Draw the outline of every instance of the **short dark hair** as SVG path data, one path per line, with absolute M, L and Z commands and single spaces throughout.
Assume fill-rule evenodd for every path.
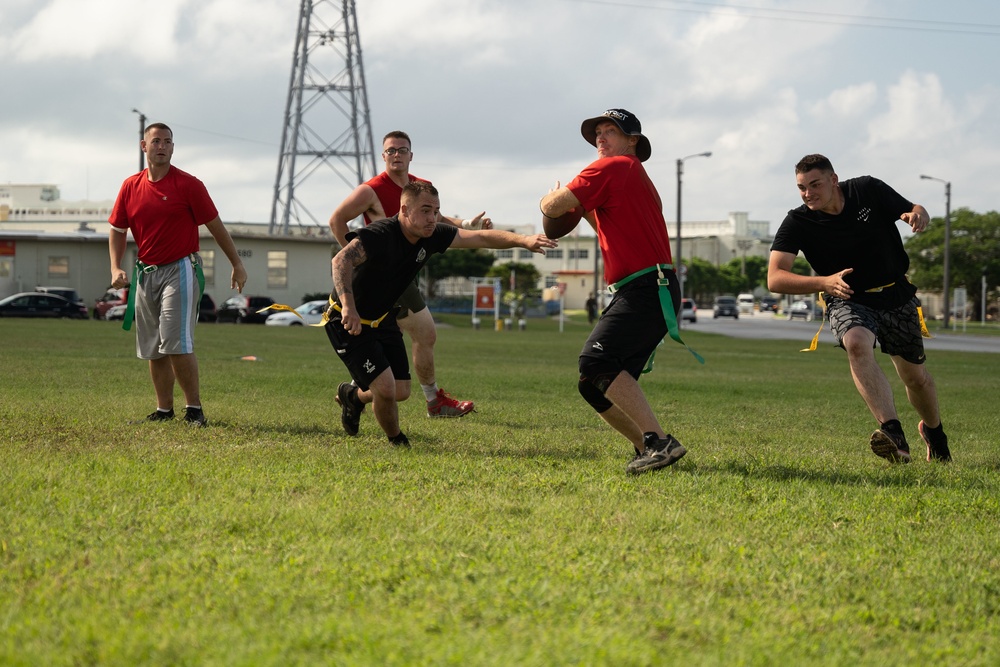
M 410 138 L 407 133 L 399 130 L 395 130 L 386 134 L 383 138 L 383 145 L 387 139 L 393 138 L 404 139 L 412 148 L 412 143 Z
M 795 166 L 795 174 L 805 173 L 817 169 L 823 172 L 835 172 L 832 164 L 828 158 L 820 154 L 811 154 L 802 158 Z
M 168 131 L 172 139 L 173 133 L 171 128 L 164 123 L 160 122 L 156 122 L 149 125 L 144 129 L 143 135 L 144 139 L 152 129 L 160 129 Z
M 401 201 L 411 202 L 415 200 L 422 194 L 428 194 L 434 197 L 439 197 L 438 191 L 430 182 L 422 181 L 411 181 L 403 187 L 401 195 Z

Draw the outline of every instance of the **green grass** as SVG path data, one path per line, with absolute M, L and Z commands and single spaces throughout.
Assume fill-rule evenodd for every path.
M 478 412 L 462 420 L 426 419 L 419 393 L 401 406 L 401 422 L 414 447 L 407 452 L 390 448 L 366 410 L 359 438 L 344 436 L 332 401 L 336 385 L 348 376 L 320 330 L 202 324 L 197 330 L 203 399 L 210 429 L 188 429 L 181 423 L 128 425 L 154 407 L 145 364 L 135 359 L 133 337 L 110 323 L 0 321 L 0 490 L 0 664 L 11 665 L 793 665 L 996 665 L 1000 660 L 1000 465 L 996 390 L 1000 355 L 933 352 L 929 362 L 939 388 L 955 463 L 890 466 L 867 451 L 873 421 L 853 388 L 843 353 L 827 345 L 810 355 L 797 352 L 807 341 L 744 341 L 685 331 L 685 339 L 709 361 L 701 367 L 676 343 L 660 347 L 655 371 L 641 382 L 664 424 L 690 451 L 675 467 L 634 478 L 623 473 L 632 448 L 603 424 L 576 393 L 576 356 L 589 327 L 577 317 L 559 334 L 556 323 L 531 320 L 527 331 L 472 331 L 461 317 L 439 330 L 438 371 L 443 388 L 477 403 Z M 912 449 L 922 455 L 914 414 L 891 375 Z

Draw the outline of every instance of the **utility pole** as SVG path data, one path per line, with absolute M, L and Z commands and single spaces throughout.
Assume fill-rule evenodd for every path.
M 133 108 L 131 111 L 139 115 L 139 136 L 141 142 L 144 138 L 145 125 L 147 117 L 137 109 Z M 140 143 L 139 154 L 139 167 L 138 171 L 141 172 L 145 167 L 143 150 Z
M 375 155 L 354 0 L 301 0 L 297 31 L 268 233 L 288 235 L 292 221 L 299 225 L 314 225 L 328 233 L 327 221 L 337 197 L 330 195 L 331 185 L 327 177 L 331 172 L 349 190 L 376 174 Z M 313 187 L 308 190 L 302 186 L 311 179 Z M 311 206 L 305 202 L 312 193 Z

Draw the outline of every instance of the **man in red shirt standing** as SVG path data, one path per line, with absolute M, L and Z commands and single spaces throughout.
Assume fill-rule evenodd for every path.
M 679 284 L 672 266 L 671 252 L 660 197 L 641 164 L 651 156 L 651 143 L 641 132 L 641 123 L 632 113 L 623 109 L 612 109 L 597 117 L 583 121 L 581 131 L 585 139 L 597 148 L 598 158 L 564 187 L 558 186 L 539 202 L 547 235 L 560 217 L 577 209 L 595 229 L 605 261 L 605 279 L 615 294 L 585 344 L 579 358 L 579 390 L 584 399 L 615 429 L 633 444 L 636 454 L 627 467 L 627 473 L 636 474 L 671 465 L 686 454 L 686 450 L 673 436 L 665 433 L 637 382 L 640 374 L 667 331 L 668 308 L 672 308 L 674 321 L 680 306 Z
M 339 205 L 330 218 L 329 225 L 342 248 L 347 246 L 348 222 L 363 215 L 365 225 L 399 214 L 402 190 L 406 183 L 425 180 L 409 174 L 409 166 L 413 156 L 410 139 L 404 131 L 392 131 L 384 137 L 382 154 L 386 167 L 385 171 L 359 186 Z M 411 338 L 414 369 L 426 399 L 428 415 L 432 417 L 460 417 L 474 410 L 474 402 L 456 400 L 437 386 L 434 359 L 434 347 L 436 340 L 436 330 L 433 318 L 414 281 L 404 292 L 399 301 L 400 310 L 397 317 L 398 324 Z M 492 224 L 484 212 L 471 219 L 464 220 L 442 216 L 442 222 L 466 229 L 492 229 Z
M 130 326 L 133 311 L 136 324 L 137 357 L 148 360 L 158 408 L 145 419 L 149 421 L 173 420 L 174 387 L 175 379 L 184 393 L 186 403 L 185 422 L 198 427 L 208 425 L 201 404 L 197 361 L 194 351 L 193 330 L 197 321 L 204 280 L 198 255 L 200 225 L 205 225 L 232 265 L 231 287 L 241 292 L 248 277 L 235 247 L 202 181 L 171 165 L 174 143 L 171 129 L 161 122 L 146 127 L 140 144 L 149 167 L 123 182 L 110 217 L 109 250 L 113 288 L 130 287 L 126 329 Z M 138 247 L 132 282 L 122 267 L 129 229 Z

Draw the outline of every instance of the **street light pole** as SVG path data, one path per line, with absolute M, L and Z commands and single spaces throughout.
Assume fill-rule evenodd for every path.
M 133 108 L 131 111 L 139 115 L 139 132 L 140 142 L 144 137 L 145 124 L 147 117 L 137 109 Z M 144 168 L 144 154 L 140 144 L 139 157 L 139 171 L 141 172 Z
M 944 295 L 943 299 L 944 311 L 944 328 L 948 329 L 950 318 L 950 237 L 950 216 L 951 194 L 951 183 L 946 180 L 926 175 L 920 175 L 920 179 L 932 180 L 944 183 L 946 199 L 945 224 L 944 252 L 943 261 L 943 289 Z
M 677 197 L 676 201 L 677 237 L 676 241 L 677 253 L 677 257 L 673 260 L 678 277 L 680 288 L 680 294 L 682 299 L 684 292 L 684 283 L 682 245 L 682 187 L 683 165 L 685 160 L 696 157 L 709 157 L 712 155 L 711 151 L 706 151 L 700 153 L 687 156 L 676 160 L 677 178 Z

